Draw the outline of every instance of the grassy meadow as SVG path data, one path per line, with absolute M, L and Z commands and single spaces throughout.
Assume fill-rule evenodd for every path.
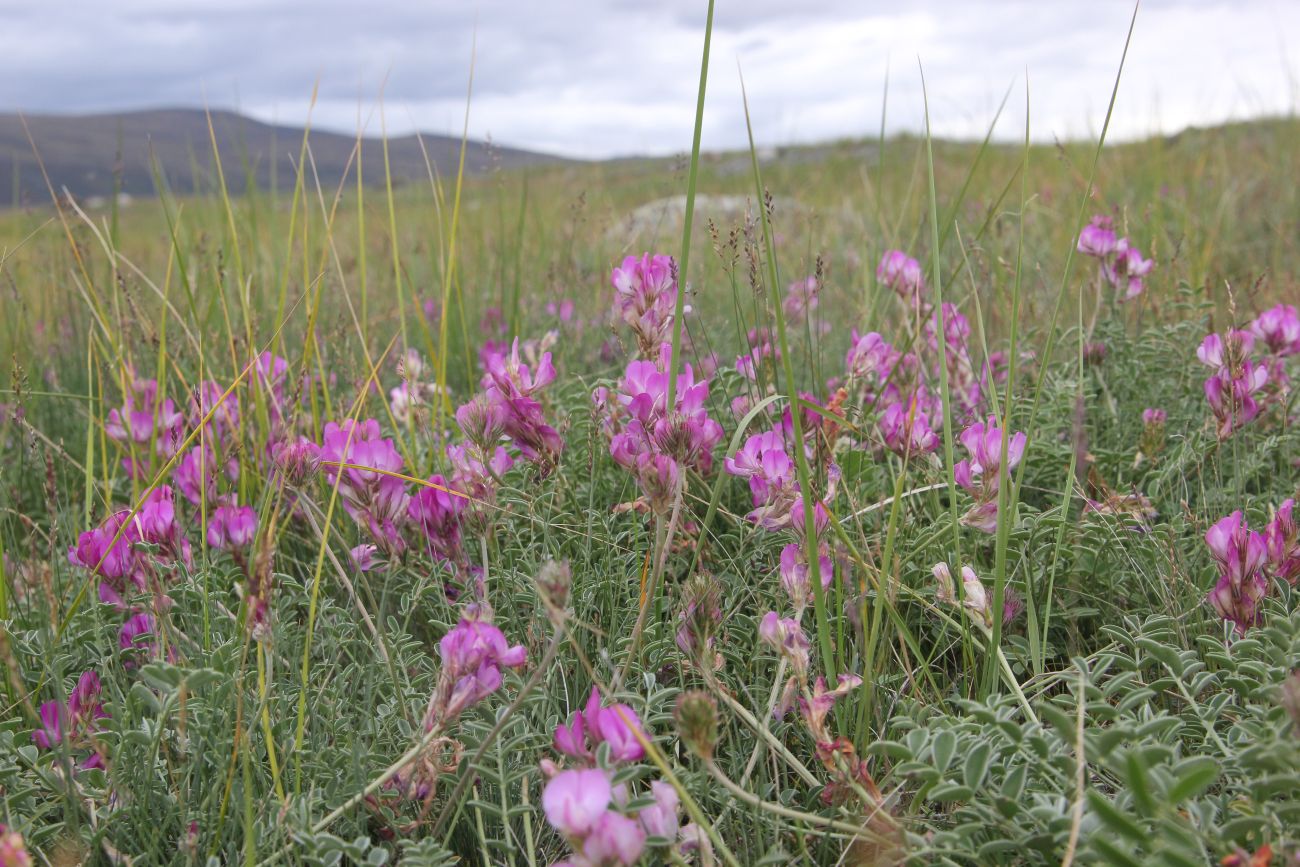
M 1292 119 L 1237 124 L 1126 144 L 1011 145 L 895 137 L 800 148 L 460 174 L 444 165 L 423 185 L 324 188 L 313 180 L 309 142 L 277 189 L 226 190 L 214 158 L 208 194 L 90 211 L 71 201 L 0 214 L 0 595 L 0 864 L 723 864 L 1295 864 L 1300 857 L 1300 545 L 1286 504 L 1300 486 L 1295 377 L 1300 339 L 1280 305 L 1300 303 L 1300 125 Z M 657 203 L 691 194 L 695 206 L 687 256 L 679 212 Z M 1109 234 L 1098 256 L 1077 249 L 1087 226 Z M 356 159 L 382 162 L 383 148 L 368 142 Z

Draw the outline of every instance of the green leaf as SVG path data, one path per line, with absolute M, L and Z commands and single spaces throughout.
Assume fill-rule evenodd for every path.
M 944 730 L 935 737 L 932 747 L 932 754 L 935 766 L 941 771 L 946 770 L 952 759 L 956 749 L 956 738 L 951 731 Z
M 1170 805 L 1177 805 L 1198 796 L 1217 781 L 1220 772 L 1219 763 L 1209 757 L 1199 757 L 1188 760 L 1177 774 L 1177 778 L 1168 791 L 1167 798 Z

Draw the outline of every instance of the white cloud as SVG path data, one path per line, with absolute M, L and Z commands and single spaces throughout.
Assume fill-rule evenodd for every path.
M 304 0 L 121 0 L 108 4 L 71 0 L 42 4 L 0 2 L 0 109 L 66 112 L 209 103 L 296 125 L 304 120 L 313 84 L 320 81 L 315 123 L 351 132 L 360 113 L 378 131 L 374 107 L 382 83 L 388 131 L 425 130 L 460 134 L 472 41 L 478 28 L 471 135 L 579 156 L 682 152 L 690 147 L 704 15 L 699 0 L 582 0 L 447 2 Z M 756 135 L 765 145 L 874 135 L 879 125 L 885 70 L 889 67 L 889 128 L 920 130 L 923 104 L 917 58 L 925 65 L 933 128 L 942 135 L 981 136 L 1009 85 L 1013 91 L 999 131 L 1007 139 L 1022 136 L 1024 81 L 1028 74 L 1036 139 L 1096 134 L 1105 111 L 1132 10 L 1129 0 L 939 0 L 910 4 L 835 0 L 798 6 L 775 0 L 718 0 L 704 135 L 706 148 L 741 148 L 746 140 L 736 63 L 743 68 Z M 1150 0 L 1140 10 L 1111 133 L 1122 138 L 1295 109 L 1296 69 L 1282 35 L 1300 32 L 1300 4 L 1279 0 Z

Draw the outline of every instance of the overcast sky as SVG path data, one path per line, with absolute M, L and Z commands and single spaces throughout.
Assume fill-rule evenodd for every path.
M 320 82 L 316 125 L 378 134 L 380 89 L 389 133 L 418 129 L 460 135 L 473 38 L 478 36 L 470 134 L 510 144 L 584 157 L 689 151 L 706 4 L 700 0 L 63 0 L 0 0 L 0 110 L 66 113 L 166 106 L 236 107 L 261 119 L 301 125 L 315 80 Z M 1014 89 L 998 134 L 1013 139 L 1023 135 L 1025 76 L 1029 80 L 1033 134 L 1038 140 L 1094 135 L 1103 118 L 1132 10 L 1130 0 L 933 0 L 909 3 L 866 0 L 717 0 L 704 143 L 706 150 L 744 146 L 745 132 L 737 66 L 743 69 L 759 144 L 773 145 L 877 134 L 887 68 L 890 129 L 919 129 L 924 121 L 918 58 L 925 68 L 934 130 L 944 135 L 981 136 L 1008 86 Z M 1297 108 L 1300 2 L 1289 0 L 1145 0 L 1139 15 L 1112 128 L 1117 138 L 1175 131 L 1189 125 L 1289 112 Z

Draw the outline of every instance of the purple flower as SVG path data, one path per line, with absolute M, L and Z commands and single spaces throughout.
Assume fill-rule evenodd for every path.
M 919 262 L 898 250 L 890 250 L 885 253 L 877 269 L 877 279 L 884 285 L 889 287 L 905 300 L 915 304 L 919 301 L 924 289 L 922 269 Z
M 1105 360 L 1108 351 L 1107 346 L 1104 342 L 1098 341 L 1085 343 L 1083 350 L 1083 358 L 1086 363 L 1094 366 L 1099 365 Z
M 442 475 L 436 473 L 427 480 L 433 487 L 423 486 L 410 499 L 407 512 L 410 519 L 423 532 L 430 555 L 437 560 L 456 561 L 460 559 L 461 532 L 460 527 L 460 516 L 465 507 L 466 499 L 454 493 L 449 481 Z
M 583 845 L 582 852 L 588 862 L 594 865 L 622 865 L 629 867 L 639 860 L 644 849 L 646 834 L 638 822 L 617 812 L 606 810 L 593 824 Z
M 1253 365 L 1251 361 L 1243 360 L 1235 375 L 1229 367 L 1221 368 L 1204 382 L 1204 393 L 1213 413 L 1218 421 L 1218 438 L 1222 441 L 1227 439 L 1236 431 L 1255 419 L 1259 415 L 1260 407 L 1254 396 L 1268 383 L 1269 373 L 1266 367 Z
M 976 422 L 962 432 L 958 438 L 970 456 L 954 465 L 954 473 L 957 483 L 972 494 L 976 501 L 976 505 L 963 516 L 962 523 L 985 532 L 995 532 L 997 524 L 997 495 L 1003 477 L 1008 475 L 1020 464 L 1028 439 L 1023 432 L 1015 432 L 1008 437 L 1006 461 L 1003 460 L 1002 447 L 1003 429 L 998 426 L 995 418 L 989 417 L 987 422 Z
M 918 404 L 917 400 L 914 396 L 904 403 L 894 403 L 888 406 L 880 419 L 879 426 L 885 446 L 900 456 L 927 454 L 936 449 L 939 443 L 939 437 L 931 428 L 928 414 Z
M 1138 249 L 1126 238 L 1122 238 L 1117 243 L 1114 259 L 1103 262 L 1103 273 L 1111 284 L 1124 291 L 1121 300 L 1130 300 L 1141 294 L 1144 289 L 1143 279 L 1153 270 L 1154 262 L 1143 258 Z
M 468 440 L 481 449 L 491 449 L 498 444 L 505 431 L 505 411 L 501 405 L 488 400 L 485 396 L 477 395 L 469 401 L 458 408 L 455 415 L 457 423 Z
M 790 284 L 787 288 L 783 303 L 783 308 L 787 317 L 794 318 L 801 318 L 808 312 L 817 309 L 819 302 L 820 283 L 815 276 L 810 276 L 805 279 Z
M 846 369 L 849 377 L 862 380 L 873 377 L 883 382 L 888 372 L 896 363 L 899 356 L 892 346 L 875 331 L 859 336 L 855 329 L 851 334 L 851 345 L 846 357 Z
M 659 346 L 670 338 L 678 290 L 675 261 L 669 256 L 644 254 L 639 258 L 632 256 L 626 257 L 620 267 L 613 269 L 611 282 L 615 290 L 614 315 L 630 327 L 635 335 L 643 357 L 652 357 Z
M 754 510 L 747 515 L 747 519 L 765 529 L 774 530 L 792 526 L 796 502 L 800 500 L 795 463 L 786 450 L 786 438 L 780 430 L 774 430 L 750 436 L 736 454 L 723 462 L 728 473 L 748 479 Z
M 639 811 L 637 818 L 647 835 L 671 841 L 676 841 L 679 828 L 679 812 L 680 800 L 676 790 L 671 784 L 658 780 L 650 782 L 651 794 L 655 803 Z
M 500 669 L 521 667 L 526 660 L 526 649 L 521 645 L 509 646 L 502 632 L 490 622 L 472 617 L 462 617 L 456 626 L 443 637 L 438 646 L 443 667 L 426 715 L 426 725 L 430 727 L 437 721 L 449 721 L 497 690 L 502 682 Z
M 220 498 L 217 482 L 223 471 L 229 480 L 236 481 L 239 475 L 239 463 L 233 456 L 223 462 L 218 459 L 211 444 L 206 443 L 193 447 L 185 453 L 173 474 L 173 480 L 181 494 L 196 507 L 205 501 L 210 504 L 217 503 Z
M 1289 498 L 1283 502 L 1266 528 L 1264 534 L 1266 538 L 1269 564 L 1276 575 L 1294 585 L 1300 577 L 1300 533 L 1297 529 L 1297 522 L 1293 513 L 1295 501 Z
M 1093 216 L 1089 225 L 1083 228 L 1078 239 L 1077 250 L 1086 255 L 1101 259 L 1108 258 L 1116 252 L 1118 245 L 1118 239 L 1110 216 Z
M 810 594 L 810 566 L 804 552 L 804 543 L 789 543 L 782 550 L 780 557 L 780 580 L 782 587 L 788 594 L 796 611 L 801 612 L 806 608 Z M 829 548 L 823 541 L 819 546 L 819 556 L 818 561 L 820 582 L 824 591 L 829 588 L 833 579 L 833 564 L 829 556 Z
M 541 404 L 534 397 L 557 377 L 550 353 L 543 354 L 535 373 L 519 359 L 519 342 L 516 338 L 510 356 L 496 355 L 487 360 L 487 372 L 483 384 L 488 400 L 499 407 L 502 427 L 526 459 L 547 471 L 553 468 L 564 443 L 555 428 L 547 424 Z
M 252 542 L 255 536 L 258 520 L 254 508 L 246 506 L 224 505 L 217 508 L 210 517 L 207 532 L 207 541 L 210 546 L 222 550 L 241 550 L 247 548 Z
M 1220 615 L 1234 624 L 1239 634 L 1258 621 L 1258 603 L 1266 595 L 1268 587 L 1262 568 L 1268 557 L 1268 546 L 1264 534 L 1250 531 L 1244 521 L 1242 512 L 1238 510 L 1217 522 L 1206 533 L 1206 543 L 1220 570 L 1220 577 L 1207 597 L 1207 601 Z
M 321 458 L 321 447 L 304 437 L 300 436 L 295 440 L 276 442 L 272 447 L 272 456 L 276 468 L 289 485 L 301 485 L 319 470 Z
M 796 677 L 803 678 L 808 673 L 810 645 L 807 637 L 798 621 L 793 619 L 783 619 L 774 611 L 770 611 L 761 619 L 758 632 L 761 640 L 776 650 L 787 659 Z
M 619 703 L 603 706 L 599 691 L 594 686 L 584 709 L 573 714 L 568 724 L 558 726 L 554 735 L 554 745 L 558 751 L 575 758 L 589 761 L 597 747 L 603 743 L 609 744 L 611 760 L 618 762 L 639 761 L 645 753 L 640 739 L 648 739 L 643 724 L 634 710 L 625 704 Z
M 65 741 L 72 747 L 90 746 L 91 754 L 80 762 L 80 767 L 87 769 L 104 766 L 102 758 L 94 747 L 92 736 L 98 728 L 98 720 L 107 717 L 100 700 L 101 690 L 100 680 L 94 671 L 86 671 L 79 678 L 65 705 L 54 701 L 42 703 L 39 710 L 40 727 L 32 733 L 32 739 L 40 749 L 49 749 Z
M 838 699 L 848 694 L 862 684 L 862 677 L 846 673 L 838 675 L 837 686 L 833 689 L 828 691 L 825 677 L 819 676 L 815 679 L 810 700 L 800 696 L 799 702 L 802 715 L 818 743 L 825 743 L 832 739 L 826 725 L 826 719 Z
M 233 391 L 226 395 L 227 389 L 219 383 L 211 380 L 199 383 L 190 399 L 190 427 L 198 428 L 203 419 L 212 413 L 209 421 L 219 440 L 224 441 L 227 436 L 238 431 L 240 423 L 240 406 L 237 393 Z
M 604 814 L 612 798 L 612 789 L 609 779 L 604 771 L 596 769 L 562 771 L 554 776 L 547 784 L 543 792 L 542 805 L 548 821 L 559 832 L 571 838 L 580 838 L 587 834 Z
M 370 544 L 360 544 L 349 550 L 349 560 L 354 570 L 358 572 L 368 572 L 382 567 L 382 562 L 377 556 L 377 546 Z
M 185 436 L 185 419 L 172 400 L 160 398 L 156 380 L 132 380 L 122 407 L 110 410 L 104 429 L 110 438 L 118 442 L 132 444 L 136 447 L 153 445 L 158 454 L 168 458 L 175 453 Z M 127 468 L 135 473 L 143 469 L 128 460 Z
M 320 459 L 326 463 L 326 476 L 330 483 L 337 483 L 345 508 L 355 521 L 368 530 L 376 542 L 389 551 L 399 551 L 404 547 L 399 529 L 405 519 L 409 499 L 402 479 L 394 475 L 403 471 L 404 462 L 391 439 L 380 438 L 379 423 L 372 418 L 362 422 L 346 420 L 341 426 L 331 422 L 325 425 Z M 352 465 L 345 468 L 328 465 L 332 463 Z
M 1295 306 L 1279 304 L 1258 316 L 1251 325 L 1251 330 L 1267 347 L 1270 354 L 1279 357 L 1300 354 L 1300 317 Z
M 1164 409 L 1158 408 L 1145 408 L 1142 414 L 1143 426 L 1150 427 L 1159 425 L 1162 426 L 1167 422 L 1167 413 Z
M 119 647 L 124 653 L 137 652 L 148 659 L 158 656 L 159 646 L 157 642 L 158 632 L 157 621 L 153 614 L 146 611 L 138 611 L 126 619 L 119 630 Z M 134 667 L 135 659 L 126 659 L 123 666 L 129 669 Z

